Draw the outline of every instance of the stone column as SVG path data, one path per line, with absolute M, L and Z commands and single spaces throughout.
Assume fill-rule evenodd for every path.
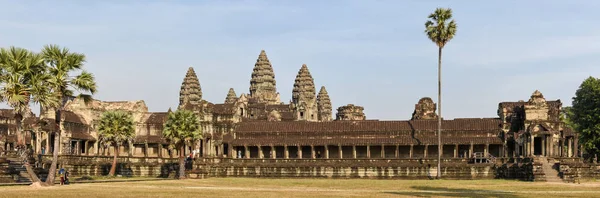
M 381 158 L 385 158 L 385 148 L 383 144 L 381 146 L 381 153 L 380 151 L 381 155 Z
M 371 158 L 370 151 L 370 146 L 368 143 L 366 149 L 367 147 L 366 151 L 367 149 L 367 158 L 370 159 Z
M 571 137 L 572 138 L 568 138 L 568 146 L 567 146 L 568 148 L 567 157 L 572 157 L 573 155 L 573 138 Z
M 469 154 L 468 158 L 472 157 L 474 152 L 474 147 L 473 142 L 470 143 Z
M 531 141 L 529 147 L 530 151 L 529 152 L 529 156 L 533 156 L 535 152 L 534 153 L 535 149 L 534 147 L 535 143 L 535 138 L 532 134 L 531 136 Z
M 270 154 L 271 152 L 271 158 L 274 159 L 276 158 L 276 153 L 274 145 L 270 145 L 271 150 Z
M 237 155 L 237 148 L 234 148 L 234 146 L 230 144 L 229 146 L 228 144 L 228 155 L 230 156 L 227 156 L 231 158 L 235 158 L 239 157 Z
M 311 147 L 311 158 L 314 159 L 316 158 L 316 153 L 315 152 L 314 145 L 309 146 Z
M 162 158 L 163 154 L 163 147 L 162 143 L 159 143 L 158 145 L 158 149 L 159 153 L 158 151 L 158 157 L 161 158 Z
M 341 159 L 343 159 L 343 153 L 342 146 L 340 145 L 338 145 L 339 157 Z
M 84 143 L 84 149 L 85 155 L 89 155 L 89 146 L 88 148 L 89 144 L 89 140 L 86 140 Z
M 34 147 L 35 151 L 33 152 L 37 153 L 41 153 L 41 132 L 37 131 L 36 130 L 35 145 L 35 149 Z
M 99 152 L 99 142 L 97 139 L 94 143 L 93 147 L 94 155 L 98 156 Z
M 547 152 L 546 154 L 547 148 L 547 143 L 546 139 L 547 137 L 546 135 L 542 135 L 541 142 L 542 140 L 541 145 L 541 156 L 547 156 Z
M 284 157 L 285 159 L 289 159 L 289 150 L 287 145 L 284 145 Z
M 45 134 L 46 138 L 45 153 L 46 154 L 52 153 L 50 151 L 50 144 L 53 144 L 53 142 L 50 142 L 50 132 L 46 132 Z
M 394 158 L 397 158 L 395 159 L 399 158 L 399 145 L 397 144 L 395 149 L 395 153 Z
M 413 149 L 414 145 L 412 143 L 410 146 L 409 154 L 409 158 L 411 158 L 412 160 L 413 156 Z
M 246 145 L 244 145 L 244 158 L 248 159 L 249 157 L 250 159 L 250 151 L 248 146 Z
M 564 141 L 566 140 L 560 140 L 560 144 L 558 153 L 560 157 L 564 157 Z
M 490 144 L 485 144 L 485 147 L 483 151 L 483 155 L 484 157 L 488 155 L 490 152 Z
M 454 154 L 454 158 L 458 158 L 459 146 L 458 144 L 455 144 Z
M 573 137 L 574 147 L 574 151 L 573 156 L 575 157 L 579 157 L 578 153 L 579 149 L 578 142 L 578 138 L 576 135 L 574 139 Z
M 355 145 L 351 146 L 353 147 L 353 158 L 356 159 L 357 159 L 356 145 L 355 147 Z
M 427 145 L 429 144 L 425 145 L 424 154 L 424 158 L 427 158 L 428 150 L 429 145 Z
M 262 159 L 264 158 L 264 154 L 262 148 L 262 146 L 260 145 L 258 145 L 259 158 Z
M 329 159 L 329 152 L 328 145 L 325 145 L 324 149 L 325 147 L 325 159 Z
M 298 146 L 298 152 L 297 150 L 298 155 L 298 159 L 302 159 L 302 147 L 300 146 Z

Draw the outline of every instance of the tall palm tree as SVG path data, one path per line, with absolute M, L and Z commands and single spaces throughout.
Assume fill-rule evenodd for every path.
M 9 49 L 0 49 L 0 67 L 2 72 L 0 74 L 0 101 L 5 102 L 13 109 L 15 117 L 16 125 L 17 145 L 22 146 L 26 145 L 22 131 L 22 122 L 24 114 L 30 112 L 29 104 L 31 95 L 30 91 L 31 87 L 30 83 L 33 76 L 39 74 L 44 69 L 43 64 L 43 60 L 39 54 L 36 54 L 26 49 L 14 47 L 10 47 Z
M 17 126 L 17 144 L 21 146 L 25 146 L 24 137 L 22 130 L 22 124 L 23 114 L 31 112 L 29 103 L 32 102 L 47 106 L 56 105 L 58 102 L 55 97 L 50 96 L 48 86 L 44 83 L 49 79 L 45 67 L 43 64 L 43 60 L 41 55 L 22 48 L 11 47 L 8 49 L 0 49 L 0 101 L 7 102 L 9 106 L 13 108 L 14 113 Z M 40 181 L 29 165 L 29 163 L 25 163 L 28 174 L 32 177 L 34 182 Z
M 179 149 L 179 179 L 184 179 L 185 177 L 184 155 L 183 154 L 186 143 L 192 143 L 196 141 L 202 137 L 200 124 L 199 119 L 192 111 L 184 110 L 178 110 L 168 114 L 168 118 L 164 125 L 163 132 L 163 136 Z
M 425 27 L 426 27 L 425 32 L 429 39 L 433 42 L 438 46 L 438 131 L 438 160 L 437 177 L 441 179 L 441 159 L 442 151 L 441 136 L 442 114 L 441 87 L 441 72 L 442 50 L 445 45 L 455 36 L 457 28 L 456 22 L 452 18 L 452 10 L 449 8 L 438 8 L 427 17 L 431 20 L 426 20 Z
M 55 124 L 56 129 L 52 132 L 55 136 L 52 162 L 50 168 L 46 181 L 48 185 L 53 185 L 54 183 L 59 150 L 60 122 L 60 115 L 65 103 L 66 99 L 76 96 L 84 100 L 86 103 L 90 101 L 97 88 L 94 77 L 92 74 L 82 69 L 85 62 L 85 55 L 80 53 L 72 52 L 66 48 L 61 48 L 57 45 L 46 45 L 42 50 L 42 55 L 50 77 L 46 83 L 49 86 L 51 94 L 55 96 L 59 102 L 59 105 L 53 106 L 42 106 L 42 110 L 55 110 Z M 80 70 L 82 71 L 77 75 L 72 75 Z M 75 91 L 80 92 L 77 95 Z
M 115 147 L 114 156 L 111 168 L 109 172 L 109 176 L 114 176 L 116 169 L 117 162 L 117 158 L 119 151 L 120 146 L 123 142 L 131 140 L 135 135 L 135 130 L 133 118 L 129 113 L 122 111 L 108 111 L 103 113 L 98 123 L 97 128 L 99 135 L 104 141 L 113 143 Z

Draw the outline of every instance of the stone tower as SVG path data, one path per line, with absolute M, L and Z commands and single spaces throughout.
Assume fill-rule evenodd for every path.
M 296 120 L 317 121 L 318 119 L 318 111 L 316 101 L 316 93 L 315 88 L 314 81 L 310 73 L 306 64 L 303 64 L 300 69 L 296 77 L 292 93 L 292 104 L 295 114 Z
M 322 86 L 317 96 L 318 119 L 320 121 L 331 121 L 332 119 L 332 105 L 327 91 L 324 86 Z
M 524 106 L 525 112 L 525 120 L 548 120 L 548 114 L 549 108 L 547 102 L 544 97 L 542 93 L 537 90 L 535 90 L 533 94 L 531 96 L 528 102 L 526 102 Z
M 364 113 L 364 107 L 351 104 L 347 104 L 349 105 L 339 107 L 337 110 L 338 111 L 336 115 L 336 120 L 366 120 L 366 117 Z
M 233 88 L 230 88 L 227 95 L 224 103 L 235 103 L 237 100 L 238 99 L 235 92 Z
M 202 93 L 200 84 L 196 74 L 193 68 L 189 67 L 185 77 L 183 80 L 180 91 L 179 107 L 182 107 L 186 102 L 191 104 L 192 105 L 198 105 L 202 99 Z
M 412 115 L 411 121 L 412 120 L 433 119 L 437 119 L 438 115 L 436 113 L 436 105 L 431 98 L 427 97 L 424 97 L 419 100 L 417 104 L 415 104 L 415 109 Z
M 277 104 L 281 104 L 280 100 L 279 93 L 277 93 L 275 75 L 271 64 L 264 50 L 262 50 L 255 64 L 251 77 L 249 90 L 250 92 L 249 96 L 251 100 L 258 103 Z

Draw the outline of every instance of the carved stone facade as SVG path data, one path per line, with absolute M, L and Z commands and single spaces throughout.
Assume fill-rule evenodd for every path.
M 227 95 L 225 101 L 223 102 L 227 104 L 231 103 L 235 103 L 238 99 L 235 92 L 233 88 L 230 88 Z
M 339 107 L 337 110 L 338 111 L 336 115 L 336 120 L 366 120 L 366 117 L 363 111 L 364 111 L 364 107 L 360 106 L 356 106 L 353 104 L 347 104 L 349 105 Z
M 412 120 L 417 120 L 426 119 L 424 120 L 433 119 L 438 119 L 438 115 L 436 113 L 436 105 L 431 98 L 427 97 L 422 97 L 415 106 L 415 109 L 412 116 Z
M 527 102 L 522 101 L 516 102 L 503 102 L 499 104 L 498 115 L 503 122 L 502 127 L 508 152 L 510 156 L 537 156 L 568 157 L 579 156 L 578 135 L 574 132 L 561 121 L 559 114 L 563 103 L 559 100 L 551 101 L 547 101 L 541 93 L 536 89 Z
M 318 118 L 319 121 L 331 121 L 332 119 L 332 106 L 330 98 L 327 91 L 324 86 L 322 86 L 317 97 Z
M 316 92 L 313 78 L 309 71 L 307 65 L 303 64 L 296 77 L 292 94 L 292 107 L 295 113 L 295 120 L 312 121 L 318 121 L 318 112 L 316 98 Z
M 249 98 L 254 101 L 258 103 L 275 104 L 280 104 L 280 97 L 278 91 L 277 93 L 275 75 L 271 64 L 264 50 L 262 50 L 256 62 L 251 76 L 249 92 L 250 90 Z
M 191 66 L 188 70 L 184 79 L 181 86 L 180 93 L 179 106 L 181 106 L 188 102 L 193 105 L 197 105 L 202 99 L 202 93 L 200 84 L 195 72 L 193 68 Z
M 178 109 L 190 110 L 198 114 L 203 132 L 203 139 L 196 144 L 188 146 L 184 154 L 197 150 L 200 157 L 252 158 L 323 158 L 355 159 L 360 158 L 391 158 L 424 159 L 437 157 L 437 122 L 436 105 L 430 97 L 421 98 L 415 106 L 411 120 L 389 121 L 367 120 L 363 107 L 350 104 L 337 108 L 336 119 L 332 121 L 331 101 L 325 87 L 321 87 L 319 94 L 315 94 L 315 82 L 306 65 L 301 67 L 296 77 L 290 104 L 281 103 L 276 89 L 275 76 L 272 67 L 263 49 L 254 67 L 250 81 L 250 93 L 241 93 L 238 98 L 231 88 L 223 104 L 216 104 L 203 100 L 200 84 L 193 68 L 189 68 L 181 86 Z M 570 157 L 579 156 L 576 134 L 559 119 L 562 104 L 560 100 L 546 101 L 540 91 L 535 91 L 529 101 L 503 102 L 498 105 L 498 118 L 465 118 L 442 121 L 442 157 L 447 158 L 465 158 L 476 153 L 482 153 L 505 157 L 553 156 Z M 178 156 L 178 151 L 173 149 L 162 135 L 162 128 L 169 112 L 149 112 L 144 100 L 110 102 L 94 100 L 88 105 L 77 99 L 69 99 L 59 117 L 61 134 L 59 138 L 61 154 L 84 155 L 111 155 L 115 149 L 101 141 L 96 132 L 95 124 L 103 112 L 110 110 L 124 110 L 132 113 L 136 126 L 136 138 L 121 147 L 121 156 L 159 157 Z M 51 143 L 55 139 L 39 131 L 53 131 L 54 115 L 53 111 L 42 111 L 40 118 L 33 117 L 24 120 L 24 128 L 37 132 L 36 139 L 29 138 L 38 153 L 43 147 L 47 154 L 54 149 Z M 14 114 L 4 109 L 0 114 L 0 132 L 14 131 Z M 5 147 L 11 143 L 11 136 L 6 136 Z

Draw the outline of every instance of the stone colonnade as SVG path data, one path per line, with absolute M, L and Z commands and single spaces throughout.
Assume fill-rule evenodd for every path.
M 275 145 L 231 146 L 229 153 L 235 154 L 229 157 L 236 158 L 283 159 L 360 159 L 383 158 L 437 158 L 438 154 L 437 149 L 437 145 L 392 145 L 382 144 L 380 145 L 308 145 L 303 146 Z M 443 145 L 442 156 L 445 158 L 467 158 L 474 155 L 475 153 L 490 154 L 494 156 L 502 156 L 504 150 L 502 145 L 498 144 L 471 144 L 467 145 L 459 144 Z
M 531 134 L 527 137 L 527 141 L 524 141 L 523 145 L 514 144 L 514 148 L 513 157 L 526 156 L 524 157 L 535 156 L 541 156 L 564 157 L 573 157 L 578 156 L 579 145 L 574 136 L 570 136 L 556 140 L 552 135 L 546 134 Z

